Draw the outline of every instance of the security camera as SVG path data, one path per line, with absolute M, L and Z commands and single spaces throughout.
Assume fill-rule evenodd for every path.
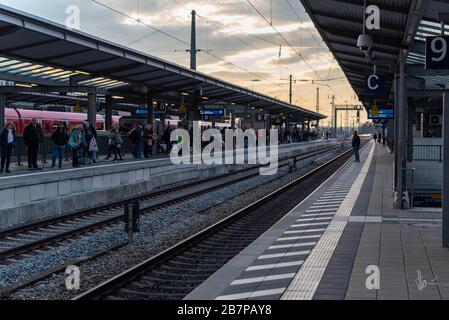
M 373 41 L 371 36 L 367 34 L 362 34 L 358 37 L 357 46 L 362 52 L 367 52 L 371 49 L 373 45 Z

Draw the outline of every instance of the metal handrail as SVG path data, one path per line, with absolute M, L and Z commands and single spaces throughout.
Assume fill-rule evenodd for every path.
M 443 158 L 442 146 L 440 145 L 413 145 L 413 160 L 416 161 L 435 161 L 442 162 Z

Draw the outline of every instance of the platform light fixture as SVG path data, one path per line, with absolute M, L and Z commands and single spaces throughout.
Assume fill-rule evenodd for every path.
M 28 84 L 16 83 L 15 86 L 19 87 L 30 88 L 36 87 L 39 85 L 33 84 Z

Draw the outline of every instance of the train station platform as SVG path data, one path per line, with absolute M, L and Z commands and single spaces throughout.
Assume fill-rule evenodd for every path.
M 174 165 L 166 155 L 159 158 L 154 158 L 147 160 L 129 160 L 117 162 L 103 162 L 96 165 L 74 168 L 66 167 L 61 170 L 24 171 L 19 169 L 8 175 L 0 175 L 0 230 L 49 218 L 91 208 L 113 201 L 121 201 L 160 189 L 201 179 L 210 178 L 232 171 L 248 167 L 248 165 L 222 165 L 190 164 Z M 284 145 L 279 146 L 279 155 L 280 159 L 333 146 L 338 147 L 342 143 L 336 140 L 330 140 Z
M 384 147 L 371 141 L 361 150 L 362 163 L 349 162 L 273 227 L 228 263 L 188 296 L 185 300 L 344 300 L 449 299 L 449 250 L 442 248 L 441 219 L 441 209 L 415 209 L 400 211 L 393 209 L 393 158 Z

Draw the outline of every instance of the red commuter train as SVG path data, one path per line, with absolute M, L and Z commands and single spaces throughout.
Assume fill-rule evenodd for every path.
M 57 112 L 22 109 L 5 108 L 5 121 L 13 123 L 18 135 L 22 136 L 25 128 L 31 121 L 34 118 L 40 123 L 44 132 L 48 134 L 53 132 L 54 128 L 62 121 L 67 123 L 67 126 L 71 129 L 87 120 L 87 114 L 81 113 Z M 105 130 L 105 116 L 98 114 L 97 117 L 96 126 L 97 130 L 101 131 Z M 113 116 L 113 121 L 118 123 L 121 117 L 119 116 Z

